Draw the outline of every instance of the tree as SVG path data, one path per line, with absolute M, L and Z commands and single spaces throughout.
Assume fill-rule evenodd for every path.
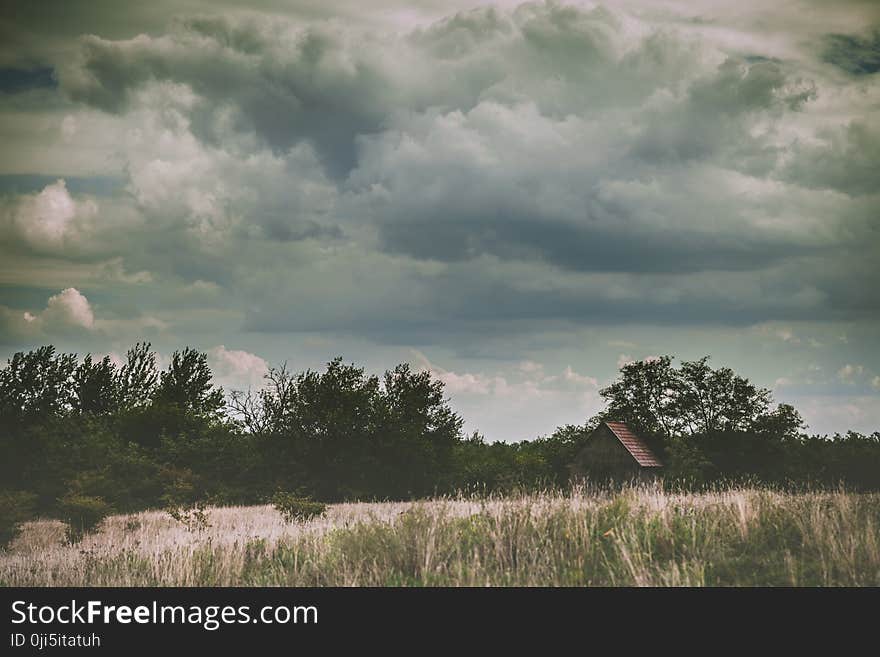
M 188 347 L 183 350 L 173 352 L 169 367 L 161 373 L 160 381 L 153 393 L 153 399 L 155 403 L 172 405 L 204 417 L 214 414 L 224 405 L 224 397 L 222 388 L 215 388 L 212 383 L 212 373 L 207 362 L 207 354 Z
M 134 408 L 148 405 L 153 396 L 158 377 L 155 354 L 151 350 L 151 344 L 147 342 L 139 342 L 132 348 L 128 350 L 126 363 L 121 367 L 117 376 L 116 385 L 118 392 L 120 405 L 124 408 Z
M 781 481 L 795 454 L 795 444 L 804 426 L 799 414 L 791 405 L 781 404 L 771 411 L 772 397 L 769 390 L 757 387 L 728 368 L 711 369 L 708 356 L 694 361 L 684 361 L 678 369 L 673 366 L 670 356 L 625 365 L 618 380 L 599 392 L 608 402 L 608 408 L 597 418 L 625 421 L 644 437 L 650 446 L 664 456 L 667 476 L 697 484 L 719 479 L 739 479 L 753 477 L 766 481 Z
M 600 395 L 609 403 L 601 418 L 614 419 L 628 422 L 635 430 L 645 434 L 658 435 L 668 438 L 677 433 L 680 425 L 677 409 L 676 390 L 679 386 L 679 375 L 672 366 L 671 356 L 662 356 L 658 358 L 647 359 L 626 364 L 620 369 L 620 379 L 600 391 Z
M 118 408 L 120 400 L 120 393 L 118 384 L 119 378 L 115 368 L 108 355 L 98 362 L 93 362 L 91 354 L 87 354 L 83 361 L 76 369 L 73 374 L 73 406 L 76 411 L 83 414 L 103 415 L 114 411 Z
M 713 369 L 707 365 L 710 357 L 706 356 L 696 361 L 684 361 L 675 373 L 675 381 L 672 393 L 675 400 L 673 407 L 678 416 L 679 427 L 691 434 L 738 431 L 746 431 L 752 429 L 757 421 L 768 413 L 771 397 L 770 390 L 757 388 L 744 378 L 737 375 L 729 368 Z
M 752 432 L 781 438 L 795 436 L 803 424 L 797 411 L 789 405 L 781 405 L 771 412 L 772 397 L 769 390 L 757 387 L 728 368 L 711 369 L 708 356 L 695 361 L 683 361 L 679 368 L 674 368 L 670 355 L 628 364 L 622 367 L 620 379 L 599 392 L 609 404 L 599 417 L 625 421 L 644 434 L 660 436 L 668 441 L 674 437 L 739 432 Z
M 76 354 L 58 354 L 53 346 L 49 345 L 27 352 L 17 352 L 0 372 L 0 416 L 8 428 L 18 418 L 44 418 L 61 416 L 69 412 L 73 401 L 71 379 L 76 367 Z
M 454 444 L 461 439 L 462 419 L 449 406 L 444 396 L 444 385 L 441 381 L 432 379 L 430 371 L 413 372 L 409 364 L 404 363 L 385 373 L 381 398 L 382 417 L 378 428 L 376 457 L 381 466 L 381 478 L 376 481 L 377 487 L 385 496 L 394 497 L 431 494 L 434 488 L 448 480 L 451 475 Z

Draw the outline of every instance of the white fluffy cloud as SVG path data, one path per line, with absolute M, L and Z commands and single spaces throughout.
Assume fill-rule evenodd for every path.
M 46 309 L 33 321 L 40 321 L 50 326 L 66 326 L 79 327 L 91 330 L 95 325 L 95 319 L 93 311 L 87 298 L 75 288 L 68 288 L 50 297 Z
M 581 423 L 602 406 L 598 391 L 600 386 L 597 378 L 581 374 L 568 365 L 558 372 L 547 372 L 542 364 L 532 361 L 524 361 L 505 371 L 492 373 L 484 372 L 455 372 L 431 363 L 423 353 L 417 351 L 413 354 L 417 368 L 431 372 L 433 376 L 444 384 L 455 408 L 461 411 L 467 422 L 466 429 L 477 430 L 490 426 L 503 433 L 509 441 L 533 438 L 548 430 L 543 418 L 552 416 L 554 425 Z
M 101 349 L 106 349 L 108 340 L 129 339 L 133 342 L 160 334 L 168 328 L 167 322 L 149 315 L 138 314 L 131 318 L 97 317 L 89 298 L 76 288 L 70 286 L 49 297 L 44 308 L 31 310 L 19 310 L 0 304 L 0 344 L 35 344 L 41 342 L 63 340 L 62 344 L 84 340 L 88 350 L 92 350 L 90 345 L 96 345 Z
M 218 345 L 208 351 L 209 364 L 219 384 L 230 389 L 245 389 L 262 387 L 264 375 L 268 372 L 268 366 L 265 360 L 253 354 L 243 350 L 231 350 L 222 345 Z
M 92 200 L 75 201 L 68 191 L 64 180 L 60 179 L 47 186 L 38 194 L 24 196 L 12 210 L 12 221 L 22 237 L 33 247 L 39 249 L 56 249 L 62 245 L 72 229 L 76 219 L 87 220 L 95 216 L 97 212 L 97 205 Z
M 97 327 L 94 312 L 89 301 L 79 290 L 71 287 L 49 297 L 47 304 L 42 310 L 24 311 L 0 305 L 0 343 L 31 343 L 56 337 L 74 338 L 78 335 L 83 336 L 94 333 Z

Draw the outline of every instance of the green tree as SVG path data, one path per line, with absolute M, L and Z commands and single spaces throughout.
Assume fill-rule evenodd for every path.
M 210 416 L 224 406 L 224 396 L 222 388 L 215 388 L 212 383 L 212 373 L 207 362 L 207 354 L 188 347 L 181 351 L 175 351 L 172 355 L 171 361 L 167 369 L 161 373 L 159 383 L 152 394 L 155 403 L 173 405 L 202 416 Z
M 91 354 L 87 354 L 83 361 L 73 372 L 73 409 L 82 414 L 102 415 L 115 411 L 120 403 L 120 393 L 118 385 L 119 376 L 109 356 L 105 356 L 102 360 L 93 362 Z
M 381 398 L 381 416 L 376 439 L 376 458 L 381 464 L 381 478 L 376 481 L 376 490 L 389 497 L 406 497 L 430 494 L 447 483 L 451 476 L 453 446 L 461 439 L 462 419 L 450 407 L 444 396 L 444 383 L 433 379 L 429 371 L 413 372 L 409 364 L 400 364 L 393 370 L 387 371 L 384 376 Z
M 618 380 L 599 391 L 609 404 L 599 417 L 629 422 L 636 430 L 649 435 L 658 435 L 667 440 L 677 436 L 712 434 L 722 432 L 757 432 L 766 435 L 772 433 L 778 437 L 789 437 L 796 434 L 803 425 L 799 415 L 791 405 L 780 405 L 771 412 L 772 396 L 768 389 L 757 387 L 728 368 L 711 369 L 708 356 L 695 361 L 683 361 L 679 368 L 674 367 L 670 356 L 634 362 L 623 366 Z
M 158 379 L 155 353 L 151 349 L 151 344 L 147 342 L 140 342 L 128 350 L 126 362 L 119 370 L 116 381 L 120 405 L 125 408 L 136 408 L 148 405 L 153 396 Z
M 628 422 L 633 428 L 642 433 L 661 436 L 668 438 L 677 433 L 681 423 L 678 413 L 678 401 L 676 397 L 676 391 L 679 386 L 679 374 L 672 365 L 672 359 L 669 355 L 657 358 L 647 359 L 626 364 L 621 368 L 618 380 L 600 391 L 600 395 L 605 399 L 608 405 L 605 411 L 600 414 L 601 419 L 615 419 Z
M 76 354 L 58 354 L 53 345 L 40 347 L 27 353 L 18 352 L 7 362 L 7 366 L 0 371 L 0 418 L 9 426 L 15 419 L 56 417 L 64 415 L 71 409 L 73 398 L 71 380 L 76 367 Z

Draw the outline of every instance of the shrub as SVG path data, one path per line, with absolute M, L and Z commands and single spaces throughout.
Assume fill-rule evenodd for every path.
M 37 495 L 24 491 L 0 491 L 0 548 L 5 547 L 20 533 L 21 524 L 32 518 Z
M 69 493 L 58 500 L 58 509 L 62 518 L 67 524 L 67 537 L 70 543 L 75 543 L 81 540 L 84 535 L 93 531 L 112 510 L 110 505 L 102 498 L 98 496 L 90 496 L 77 493 Z
M 279 491 L 274 494 L 271 501 L 277 511 L 279 511 L 286 522 L 304 522 L 316 517 L 323 516 L 326 511 L 327 505 L 323 503 L 314 501 L 307 497 L 297 496 L 291 493 Z
M 167 513 L 175 520 L 181 523 L 191 532 L 201 532 L 207 529 L 211 526 L 203 502 L 198 502 L 187 506 L 171 505 L 166 508 Z

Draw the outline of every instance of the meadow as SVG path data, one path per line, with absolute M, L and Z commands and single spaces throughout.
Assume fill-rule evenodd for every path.
M 63 523 L 43 519 L 26 523 L 20 536 L 0 556 L 0 583 L 7 586 L 251 586 L 852 586 L 880 586 L 880 495 L 837 492 L 790 493 L 747 488 L 676 494 L 649 487 L 631 487 L 618 492 L 576 489 L 566 494 L 551 492 L 479 499 L 463 497 L 401 503 L 352 503 L 331 505 L 323 516 L 304 522 L 286 522 L 272 506 L 222 507 L 206 509 L 204 523 L 182 522 L 159 510 L 111 517 L 77 543 L 66 543 Z

